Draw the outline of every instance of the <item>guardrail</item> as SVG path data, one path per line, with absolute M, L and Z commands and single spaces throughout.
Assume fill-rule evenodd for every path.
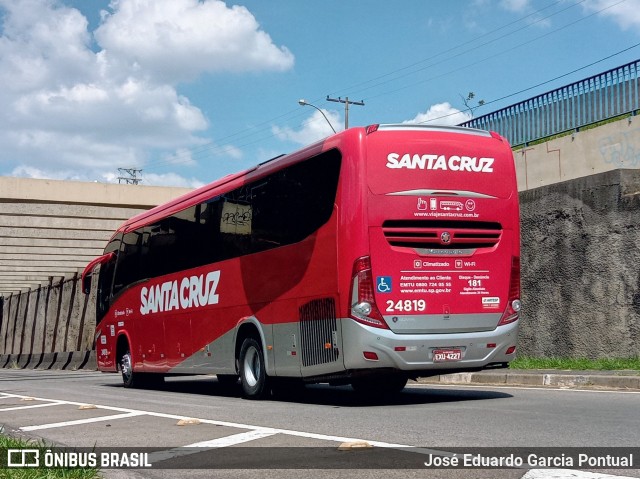
M 495 131 L 507 138 L 512 146 L 526 145 L 533 141 L 570 131 L 576 131 L 585 126 L 627 114 L 635 114 L 640 108 L 639 96 L 640 92 L 640 82 L 639 77 L 640 59 L 627 64 L 543 94 L 485 115 L 464 122 L 460 126 Z

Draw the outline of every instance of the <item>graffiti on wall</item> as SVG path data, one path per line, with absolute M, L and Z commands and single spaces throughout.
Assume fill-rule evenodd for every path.
M 640 128 L 630 131 L 617 133 L 600 138 L 598 142 L 598 147 L 601 155 L 605 163 L 613 165 L 616 168 L 640 168 Z

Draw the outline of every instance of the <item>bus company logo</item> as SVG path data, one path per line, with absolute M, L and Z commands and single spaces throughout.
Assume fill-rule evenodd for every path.
M 411 169 L 457 171 L 492 173 L 493 171 L 494 158 L 480 158 L 474 157 L 453 155 L 448 157 L 444 155 L 428 154 L 410 154 L 388 153 L 386 167 L 392 169 L 398 169 L 402 168 Z
M 7 467 L 14 468 L 39 467 L 40 463 L 40 451 L 37 449 L 7 449 Z
M 216 293 L 220 278 L 220 270 L 197 276 L 184 277 L 180 280 L 169 281 L 148 287 L 142 287 L 140 295 L 140 311 L 142 315 L 161 312 L 199 307 L 216 304 L 219 302 L 219 297 Z

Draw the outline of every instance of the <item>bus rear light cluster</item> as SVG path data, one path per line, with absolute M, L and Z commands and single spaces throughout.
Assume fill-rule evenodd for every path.
M 370 259 L 367 255 L 358 259 L 354 262 L 352 278 L 350 317 L 363 324 L 374 327 L 385 329 L 389 329 L 380 312 L 375 302 L 374 293 L 374 286 L 372 277 Z
M 507 306 L 498 324 L 498 326 L 509 324 L 518 320 L 520 311 L 522 306 L 520 299 L 520 257 L 513 257 L 511 270 L 509 292 Z

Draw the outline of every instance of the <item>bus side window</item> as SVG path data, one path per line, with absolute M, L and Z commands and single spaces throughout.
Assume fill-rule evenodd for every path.
M 252 202 L 254 214 L 254 229 L 252 233 L 255 247 L 259 250 L 268 249 L 269 244 L 275 246 L 292 244 L 300 241 L 312 234 L 328 221 L 332 213 L 337 189 L 341 160 L 341 154 L 336 150 L 331 150 L 323 154 L 274 173 L 268 180 L 255 187 L 252 192 Z
M 112 295 L 112 289 L 116 260 L 117 257 L 113 257 L 110 261 L 99 266 L 97 294 L 96 313 L 96 324 L 98 324 L 104 317 L 110 306 Z M 110 241 L 104 251 L 104 253 L 115 252 L 119 251 L 122 234 L 118 234 Z

